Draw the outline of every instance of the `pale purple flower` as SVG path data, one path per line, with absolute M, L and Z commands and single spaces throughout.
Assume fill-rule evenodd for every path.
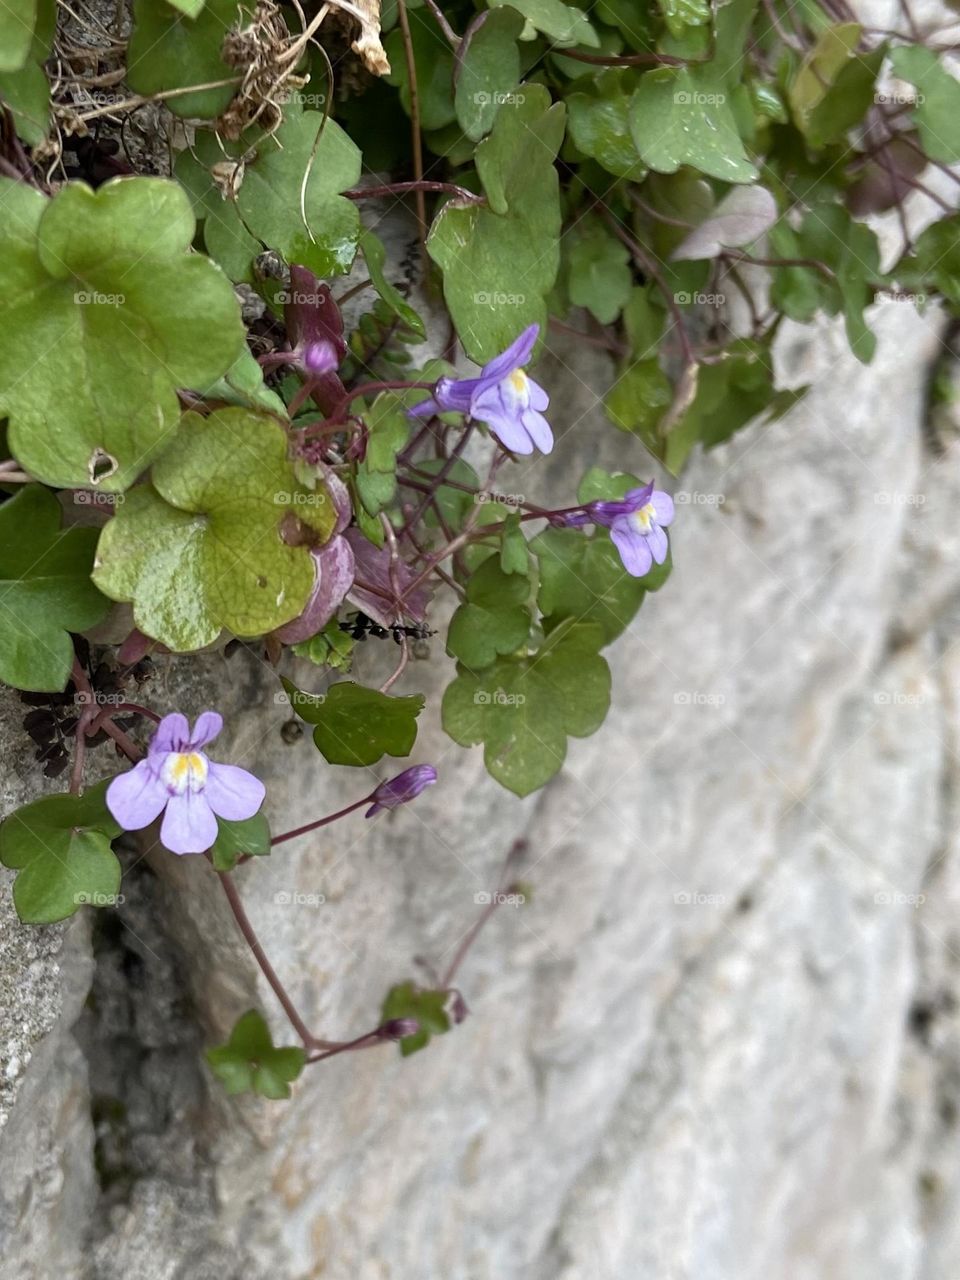
M 412 766 L 391 779 L 380 784 L 372 794 L 373 803 L 364 816 L 370 818 L 382 810 L 394 808 L 415 798 L 427 787 L 437 781 L 437 772 L 434 766 L 428 764 Z
M 338 353 L 330 340 L 324 338 L 311 342 L 304 347 L 302 355 L 302 363 L 305 370 L 313 377 L 320 377 L 338 368 L 340 361 Z
M 527 375 L 522 367 L 530 358 L 539 333 L 539 324 L 533 324 L 526 329 L 506 350 L 483 367 L 478 378 L 464 379 L 442 378 L 437 382 L 433 396 L 410 410 L 411 416 L 428 417 L 441 412 L 459 412 L 486 424 L 492 433 L 505 448 L 516 454 L 527 455 L 537 449 L 548 454 L 553 448 L 553 433 L 542 412 L 549 404 L 548 393 Z
M 585 509 L 595 523 L 608 527 L 626 570 L 633 577 L 643 577 L 649 572 L 654 562 L 661 564 L 665 561 L 668 551 L 668 540 L 664 530 L 674 519 L 674 504 L 669 495 L 655 488 L 652 480 L 648 485 L 630 490 L 620 500 L 598 501 L 587 504 Z
M 206 711 L 198 717 L 192 735 L 186 717 L 178 712 L 162 718 L 149 744 L 147 757 L 126 773 L 114 778 L 106 791 L 106 804 L 113 817 L 126 830 L 144 829 L 165 810 L 160 835 L 164 847 L 177 854 L 203 853 L 213 845 L 218 835 L 217 816 L 234 821 L 249 819 L 260 809 L 266 791 L 261 781 L 242 768 L 210 761 L 201 749 L 218 735 L 224 723 L 218 712 Z

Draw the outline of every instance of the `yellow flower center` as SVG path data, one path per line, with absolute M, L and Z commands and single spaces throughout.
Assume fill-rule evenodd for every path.
M 515 369 L 509 376 L 509 380 L 513 388 L 519 395 L 523 395 L 527 391 L 528 380 L 527 376 L 522 369 Z
M 634 513 L 632 517 L 639 531 L 644 534 L 649 534 L 655 522 L 655 512 L 652 502 L 649 502 Z
M 188 790 L 195 792 L 202 789 L 206 781 L 208 769 L 208 762 L 203 754 L 196 752 L 188 753 L 171 753 L 163 765 L 162 775 L 164 783 L 176 794 L 182 794 Z

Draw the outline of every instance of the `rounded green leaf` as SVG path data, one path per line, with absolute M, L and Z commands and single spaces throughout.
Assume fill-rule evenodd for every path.
M 417 735 L 417 718 L 425 703 L 423 695 L 396 697 L 350 682 L 338 682 L 321 695 L 304 694 L 288 681 L 282 680 L 294 709 L 301 718 L 314 725 L 314 742 L 327 761 L 333 764 L 360 766 L 375 764 L 385 754 L 401 758 L 410 754 Z

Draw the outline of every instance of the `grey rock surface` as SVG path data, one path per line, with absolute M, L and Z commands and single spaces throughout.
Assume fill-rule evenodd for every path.
M 614 710 L 595 738 L 572 742 L 564 771 L 545 791 L 519 803 L 486 777 L 479 751 L 463 752 L 441 734 L 436 706 L 451 669 L 437 642 L 402 684 L 430 695 L 415 759 L 438 763 L 442 784 L 375 824 L 357 818 L 293 843 L 238 873 L 246 906 L 300 1010 L 319 1034 L 347 1037 L 374 1024 L 385 989 L 415 971 L 414 956 L 448 962 L 515 837 L 526 834 L 533 903 L 496 914 L 459 975 L 472 1017 L 409 1062 L 388 1047 L 307 1069 L 289 1105 L 222 1096 L 200 1057 L 253 1004 L 287 1037 L 275 999 L 259 980 L 206 864 L 148 849 L 127 853 L 123 905 L 65 929 L 23 930 L 1 894 L 0 1079 L 9 1119 L 0 1141 L 1 1280 L 202 1280 L 207 1276 L 351 1280 L 951 1280 L 959 1271 L 957 1132 L 960 1079 L 958 1004 L 957 744 L 960 727 L 958 449 L 931 453 L 923 432 L 926 380 L 940 349 L 938 318 L 891 304 L 879 310 L 880 352 L 869 370 L 851 359 L 839 330 L 786 327 L 779 357 L 786 377 L 814 387 L 788 416 L 695 460 L 678 483 L 673 575 L 612 649 Z M 194 713 L 215 700 L 230 724 L 219 752 L 263 775 L 275 826 L 294 825 L 360 795 L 368 780 L 322 764 L 307 736 L 288 744 L 275 675 L 250 652 L 161 663 L 150 701 Z M 541 373 L 553 393 L 560 446 L 549 460 L 517 467 L 501 487 L 533 498 L 568 494 L 586 465 L 623 466 L 626 441 L 604 426 L 594 391 L 608 380 L 593 350 L 561 348 Z M 38 790 L 10 700 L 0 718 L 5 808 Z

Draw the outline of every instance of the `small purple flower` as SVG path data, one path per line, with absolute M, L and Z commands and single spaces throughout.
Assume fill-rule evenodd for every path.
M 415 798 L 427 787 L 437 781 L 437 771 L 433 765 L 416 765 L 403 771 L 395 777 L 380 784 L 372 795 L 373 803 L 364 816 L 370 818 L 382 810 L 394 808 Z
M 668 540 L 664 530 L 674 519 L 674 503 L 668 494 L 655 489 L 652 480 L 648 485 L 628 491 L 621 500 L 591 502 L 585 508 L 594 522 L 608 527 L 626 570 L 633 577 L 643 577 L 649 572 L 654 562 L 661 564 L 665 561 L 668 550 Z
M 522 367 L 530 358 L 539 333 L 539 324 L 533 324 L 526 329 L 506 350 L 483 367 L 478 377 L 470 379 L 441 378 L 437 383 L 433 396 L 410 410 L 411 416 L 428 417 L 440 412 L 460 412 L 485 423 L 503 447 L 517 454 L 528 455 L 536 449 L 548 454 L 553 448 L 553 432 L 542 412 L 549 405 L 549 397 L 545 390 L 527 376 Z
M 339 355 L 330 339 L 323 338 L 309 343 L 304 347 L 302 355 L 302 364 L 307 373 L 314 377 L 320 377 L 338 368 L 340 361 Z
M 148 826 L 165 810 L 160 836 L 165 847 L 176 854 L 202 853 L 214 845 L 218 832 L 217 816 L 234 821 L 249 819 L 259 810 L 265 796 L 264 784 L 253 775 L 239 767 L 211 762 L 200 749 L 213 740 L 223 728 L 222 716 L 212 710 L 199 715 L 191 735 L 187 718 L 179 712 L 164 716 L 148 746 L 148 755 L 130 771 L 115 778 L 107 788 L 106 804 L 115 820 L 126 830 L 137 830 Z

